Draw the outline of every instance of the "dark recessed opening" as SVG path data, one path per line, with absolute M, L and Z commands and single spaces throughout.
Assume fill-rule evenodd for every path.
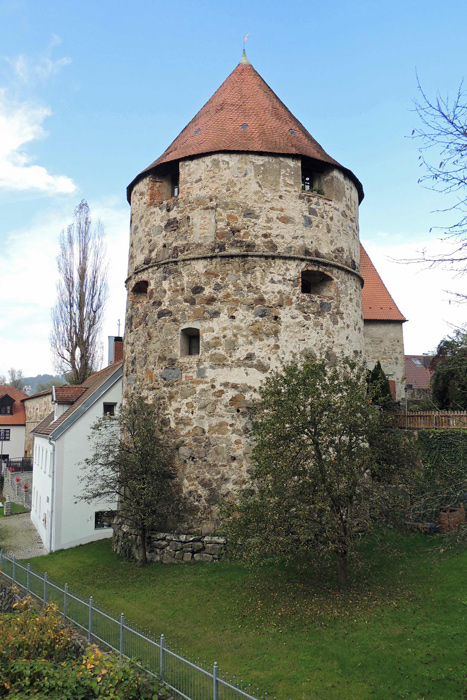
M 176 198 L 179 194 L 179 171 L 171 174 L 171 196 Z
M 144 280 L 143 280 L 136 282 L 132 289 L 132 293 L 138 295 L 143 295 L 143 296 L 147 295 L 148 287 L 148 281 Z
M 180 339 L 180 352 L 181 356 L 200 355 L 200 333 L 199 329 L 191 328 L 182 329 Z
M 331 290 L 333 282 L 333 278 L 329 275 L 319 270 L 304 270 L 301 274 L 301 292 L 304 294 L 309 294 L 318 295 L 329 294 Z

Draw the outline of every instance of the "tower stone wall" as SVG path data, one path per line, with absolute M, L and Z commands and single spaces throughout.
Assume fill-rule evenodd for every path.
M 250 428 L 248 408 L 254 400 L 255 391 L 270 371 L 306 349 L 319 354 L 364 352 L 358 224 L 358 193 L 355 183 L 343 170 L 328 165 L 319 169 L 320 193 L 302 190 L 302 161 L 301 157 L 250 153 L 225 152 L 191 157 L 172 165 L 153 168 L 134 184 L 131 193 L 131 226 L 124 366 L 124 395 L 136 389 L 149 398 L 157 393 L 165 398 L 171 422 L 181 442 L 178 465 L 185 493 L 197 509 L 178 529 L 208 533 L 215 528 L 218 504 L 243 484 L 249 468 Z M 199 333 L 199 353 L 188 354 L 187 336 Z M 178 196 L 172 197 L 170 185 L 174 166 L 179 171 Z

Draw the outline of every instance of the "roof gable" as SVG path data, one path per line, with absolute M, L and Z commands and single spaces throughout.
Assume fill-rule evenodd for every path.
M 363 187 L 354 175 L 326 153 L 320 145 L 294 116 L 261 77 L 249 62 L 242 60 L 210 99 L 160 157 L 134 179 L 128 188 L 128 200 L 135 184 L 146 174 L 159 165 L 198 155 L 224 151 L 269 153 L 289 155 L 305 156 L 335 166 L 347 173 L 356 184 L 361 200 L 363 196 Z
M 360 260 L 361 274 L 364 280 L 364 285 L 362 291 L 362 308 L 364 321 L 380 320 L 383 321 L 395 321 L 402 322 L 406 321 L 405 317 L 402 315 L 369 257 L 362 245 L 360 243 Z
M 56 439 L 87 411 L 89 407 L 93 405 L 105 391 L 121 378 L 122 374 L 122 363 L 120 362 L 111 365 L 100 371 L 93 374 L 84 382 L 76 388 L 85 389 L 69 408 L 54 421 L 50 421 L 50 415 L 31 431 L 35 434 L 48 435 Z

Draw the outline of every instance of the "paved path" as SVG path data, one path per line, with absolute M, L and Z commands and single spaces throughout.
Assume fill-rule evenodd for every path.
M 14 555 L 17 559 L 30 559 L 34 557 L 47 554 L 47 551 L 43 545 L 40 537 L 30 519 L 30 513 L 24 513 L 0 518 L 0 548 L 10 557 Z

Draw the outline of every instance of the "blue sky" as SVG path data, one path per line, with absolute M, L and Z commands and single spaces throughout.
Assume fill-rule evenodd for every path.
M 467 3 L 457 0 L 445 5 L 433 0 L 383 3 L 359 0 L 329 3 L 254 1 L 247 4 L 207 0 L 135 0 L 131 3 L 101 1 L 0 0 L 0 225 L 2 277 L 0 284 L 1 375 L 14 365 L 28 375 L 53 369 L 48 344 L 50 309 L 55 300 L 56 264 L 59 231 L 71 221 L 74 208 L 84 197 L 107 228 L 112 296 L 103 335 L 113 334 L 124 314 L 129 215 L 125 189 L 134 176 L 158 157 L 230 73 L 240 59 L 244 34 L 250 33 L 246 51 L 255 68 L 331 156 L 353 171 L 363 183 L 365 195 L 360 211 L 360 237 L 403 313 L 411 320 L 405 325 L 406 353 L 429 352 L 450 329 L 448 323 L 461 324 L 465 319 L 464 308 L 449 303 L 445 289 L 463 290 L 463 280 L 440 270 L 425 271 L 391 262 L 390 258 L 409 257 L 424 247 L 438 251 L 437 233 L 429 229 L 453 219 L 432 211 L 447 206 L 447 200 L 420 187 L 417 144 L 409 136 L 418 123 L 412 104 L 417 92 L 416 71 L 427 94 L 454 94 L 465 72 Z

